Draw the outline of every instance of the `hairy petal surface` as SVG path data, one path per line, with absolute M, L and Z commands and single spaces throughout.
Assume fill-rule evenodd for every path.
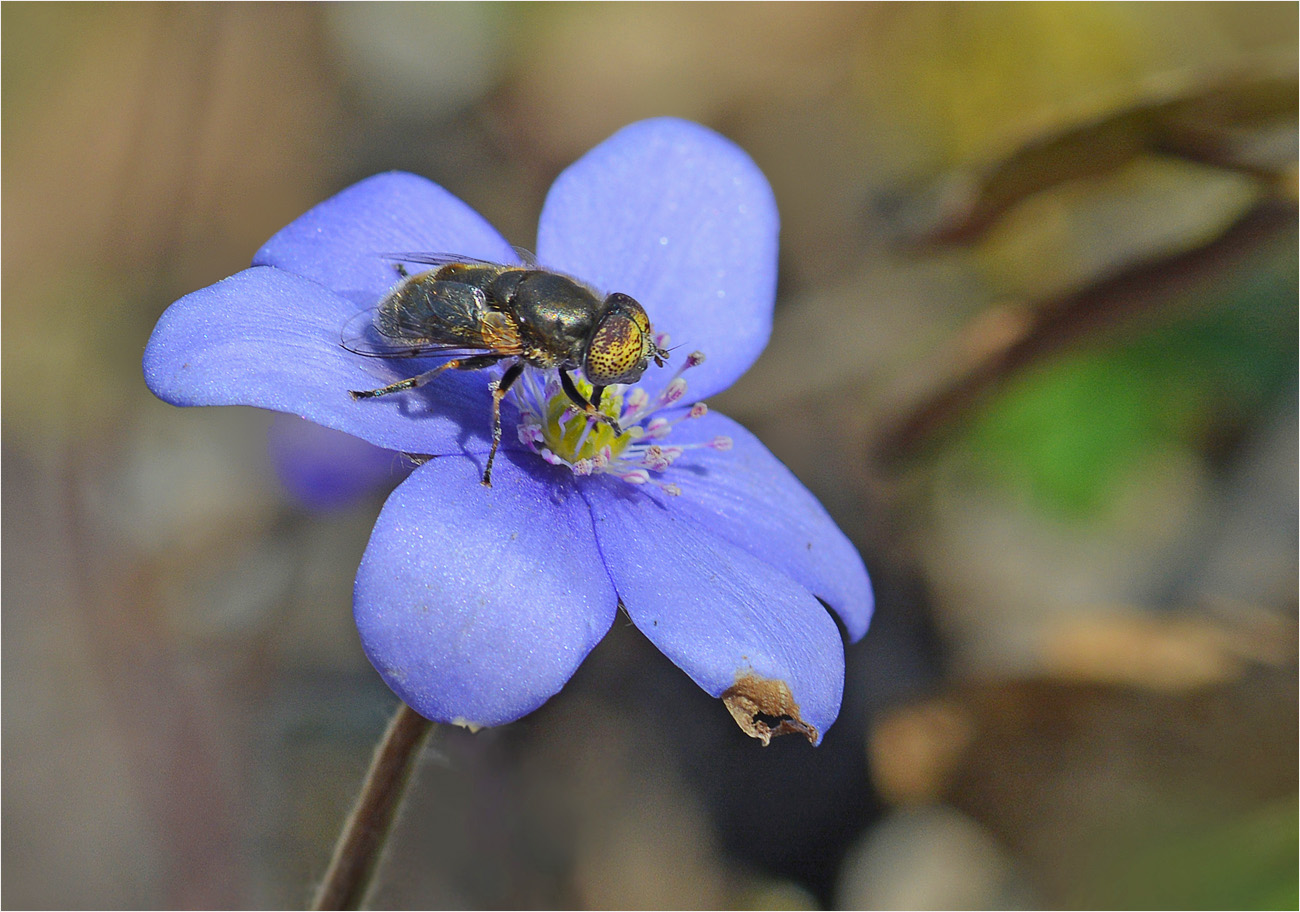
M 757 680 L 787 687 L 799 719 L 815 744 L 838 715 L 844 679 L 844 654 L 839 632 L 829 613 L 807 590 L 785 574 L 679 512 L 669 508 L 620 481 L 597 479 L 583 490 L 592 508 L 600 550 L 621 602 L 638 628 L 705 691 L 721 699 L 741 682 Z
M 685 353 L 703 349 L 709 359 L 690 373 L 691 394 L 701 399 L 728 387 L 752 364 L 769 340 L 775 296 L 779 219 L 772 191 L 765 177 L 745 152 L 725 138 L 696 124 L 667 117 L 636 123 L 619 131 L 564 171 L 549 190 L 540 221 L 536 254 L 544 265 L 575 275 L 606 292 L 623 291 L 642 302 L 657 332 L 666 332 Z
M 507 453 L 498 456 L 491 489 L 480 485 L 481 465 L 465 457 L 441 457 L 423 465 L 391 495 L 380 515 L 358 572 L 354 596 L 355 618 L 365 652 L 388 685 L 414 710 L 432 720 L 488 726 L 512 721 L 534 710 L 562 687 L 613 622 L 617 596 L 598 558 L 590 512 L 570 479 L 530 456 Z
M 316 281 L 363 306 L 373 306 L 399 280 L 392 260 L 384 255 L 403 253 L 457 254 L 506 264 L 519 259 L 507 241 L 481 216 L 455 196 L 426 178 L 403 172 L 387 172 L 367 178 L 314 207 L 273 236 L 254 257 L 253 264 L 275 266 Z
M 354 304 L 316 283 L 277 269 L 257 266 L 190 294 L 171 305 L 162 315 L 146 347 L 143 365 L 146 383 L 158 398 L 179 406 L 248 405 L 294 414 L 385 448 L 420 454 L 485 453 L 490 445 L 491 401 L 485 374 L 447 372 L 420 390 L 362 401 L 353 400 L 348 391 L 378 388 L 398 378 L 385 361 L 360 357 L 341 348 L 340 329 L 356 311 Z M 415 365 L 401 362 L 398 367 L 412 370 Z
M 689 451 L 673 465 L 682 493 L 674 498 L 647 484 L 644 492 L 671 510 L 689 518 L 788 575 L 835 610 L 853 643 L 867 631 L 874 604 L 870 581 L 860 555 L 819 502 L 788 469 L 753 434 L 731 419 L 712 411 L 702 418 L 679 422 L 667 443 L 674 445 L 701 443 L 723 435 L 732 439 L 732 449 L 722 452 L 705 447 Z

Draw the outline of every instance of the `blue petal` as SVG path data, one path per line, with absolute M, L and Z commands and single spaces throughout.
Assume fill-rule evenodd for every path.
M 717 535 L 702 524 L 620 481 L 594 478 L 583 490 L 591 507 L 601 552 L 621 602 L 638 628 L 708 693 L 727 700 L 737 687 L 745 691 L 767 687 L 773 694 L 784 690 L 793 701 L 787 708 L 759 701 L 758 711 L 767 716 L 791 715 L 815 744 L 838 715 L 844 680 L 844 653 L 839 631 L 826 609 L 802 586 L 777 569 Z
M 412 463 L 394 451 L 376 447 L 356 437 L 287 415 L 278 415 L 268 431 L 269 450 L 278 478 L 293 498 L 310 509 L 327 510 L 345 506 L 384 487 L 390 488 L 409 474 Z
M 696 397 L 705 397 L 728 387 L 753 363 L 769 339 L 775 297 L 779 219 L 770 185 L 752 160 L 734 144 L 703 126 L 665 117 L 625 127 L 564 171 L 550 190 L 540 220 L 537 253 L 543 264 L 574 275 L 605 291 L 629 293 L 644 305 L 657 332 L 669 333 L 677 361 L 694 350 L 703 350 L 709 359 L 690 374 Z
M 854 643 L 867 631 L 874 604 L 870 581 L 859 553 L 818 501 L 784 465 L 742 425 L 713 411 L 704 417 L 680 422 L 664 442 L 668 446 L 705 442 L 719 436 L 731 437 L 733 448 L 722 452 L 707 447 L 688 451 L 677 460 L 669 474 L 682 493 L 674 498 L 648 485 L 644 492 L 660 501 L 671 511 L 684 515 L 783 572 L 835 609 Z
M 498 262 L 516 262 L 518 257 L 506 240 L 474 210 L 436 184 L 424 178 L 400 171 L 373 175 L 321 203 L 275 234 L 254 257 L 253 265 L 272 265 L 314 280 L 364 306 L 374 305 L 398 279 L 392 261 L 383 255 L 398 253 L 433 253 L 458 254 Z
M 531 455 L 507 454 L 498 458 L 491 489 L 480 485 L 480 465 L 463 457 L 442 457 L 420 467 L 389 499 L 379 517 L 358 572 L 354 598 L 356 622 L 366 654 L 390 687 L 414 710 L 432 720 L 488 726 L 509 722 L 530 712 L 559 690 L 613 623 L 617 597 L 598 555 L 589 510 L 570 479 Z
M 644 491 L 672 511 L 688 516 L 700 525 L 780 570 L 835 609 L 854 643 L 866 634 L 875 602 L 862 558 L 819 502 L 768 448 L 744 427 L 719 413 L 711 412 L 704 417 L 681 422 L 664 442 L 668 446 L 706 442 L 717 437 L 732 438 L 732 450 L 721 452 L 706 447 L 688 451 L 673 464 L 671 481 L 681 488 L 680 496 L 670 496 L 649 485 Z
M 417 391 L 358 401 L 348 391 L 376 388 L 397 378 L 394 368 L 411 372 L 416 365 L 359 357 L 340 345 L 340 330 L 357 309 L 352 303 L 309 280 L 276 269 L 257 266 L 176 301 L 159 319 L 143 356 L 145 380 L 155 395 L 175 405 L 250 405 L 299 415 L 321 425 L 349 433 L 384 448 L 422 454 L 485 452 L 490 445 L 491 401 L 484 372 L 446 373 Z

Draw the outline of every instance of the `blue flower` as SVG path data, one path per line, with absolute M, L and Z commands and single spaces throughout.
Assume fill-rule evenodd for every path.
M 859 555 L 818 502 L 753 435 L 698 401 L 731 385 L 762 352 L 770 333 L 776 281 L 778 215 L 768 182 L 743 150 L 703 127 L 669 118 L 631 124 L 563 171 L 547 195 L 535 248 L 539 264 L 641 301 L 658 332 L 679 344 L 667 368 L 649 367 L 636 388 L 611 389 L 602 405 L 620 415 L 624 436 L 574 417 L 553 378 L 530 368 L 503 404 L 504 435 L 490 488 L 480 484 L 492 430 L 488 371 L 448 371 L 418 390 L 360 401 L 349 395 L 428 368 L 430 364 L 360 357 L 340 345 L 340 332 L 361 310 L 374 307 L 398 281 L 389 253 L 408 251 L 447 253 L 498 262 L 517 262 L 518 254 L 486 221 L 442 188 L 415 175 L 387 172 L 362 181 L 316 207 L 275 235 L 257 254 L 251 268 L 176 301 L 161 317 L 144 356 L 145 377 L 153 393 L 174 405 L 250 405 L 295 414 L 384 448 L 428 457 L 386 500 L 360 565 L 354 589 L 355 619 L 366 654 L 396 695 L 429 719 L 478 726 L 503 724 L 533 711 L 562 687 L 612 624 L 620 605 L 644 634 L 758 739 L 797 730 L 816 744 L 838 715 L 844 676 L 843 642 L 828 605 L 854 642 L 865 633 L 872 607 L 870 585 Z

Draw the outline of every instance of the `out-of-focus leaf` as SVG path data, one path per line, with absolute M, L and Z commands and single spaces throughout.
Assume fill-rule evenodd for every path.
M 1295 333 L 1296 280 L 1293 257 L 1285 264 L 1250 274 L 1247 280 L 1220 292 L 1226 298 L 1221 306 L 1190 316 L 1109 349 L 1084 351 L 1026 374 L 992 402 L 974 422 L 968 442 L 976 460 L 990 475 L 1029 495 L 1041 506 L 1058 513 L 1086 515 L 1103 506 L 1124 472 L 1144 457 L 1174 445 L 1213 450 L 1222 440 L 1230 440 L 1278 395 L 1293 388 L 1297 349 Z
M 1294 132 L 1298 99 L 1296 74 L 1291 71 L 1261 75 L 1235 75 L 1211 84 L 1200 84 L 1137 103 L 1075 126 L 1035 138 L 982 170 L 943 179 L 916 204 L 930 213 L 915 213 L 907 219 L 921 244 L 967 244 L 978 240 L 1005 212 L 1031 196 L 1064 183 L 1113 172 L 1141 155 L 1170 155 L 1271 180 L 1280 179 L 1295 162 Z M 1290 140 L 1285 143 L 1267 142 L 1267 137 L 1281 132 Z
M 1213 909 L 1294 909 L 1299 896 L 1295 862 L 1299 849 L 1296 799 L 1292 796 L 1228 821 L 1206 826 L 1187 826 L 1174 831 L 1138 832 L 1117 840 L 1095 877 L 1088 878 L 1078 905 L 1103 907 Z
M 1020 373 L 1086 341 L 1095 344 L 1114 338 L 1119 330 L 1131 330 L 1139 320 L 1176 308 L 1190 309 L 1247 294 L 1251 284 L 1273 288 L 1270 307 L 1283 307 L 1282 324 L 1269 324 L 1279 337 L 1294 337 L 1295 264 L 1294 253 L 1296 213 L 1293 204 L 1265 198 L 1214 239 L 1193 249 L 1145 259 L 1096 280 L 1091 285 L 1002 314 L 993 311 L 981 315 L 919 371 L 932 378 L 923 393 L 912 393 L 881 422 L 870 448 L 883 461 L 896 461 L 927 441 L 954 427 L 995 389 L 1004 386 Z

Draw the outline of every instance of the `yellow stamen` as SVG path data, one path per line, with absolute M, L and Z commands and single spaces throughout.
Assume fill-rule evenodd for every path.
M 644 435 L 639 425 L 628 429 L 621 435 L 616 435 L 611 427 L 601 422 L 589 422 L 563 392 L 559 392 L 547 401 L 542 434 L 546 445 L 551 451 L 571 464 L 583 459 L 595 460 L 605 447 L 610 447 L 610 459 L 616 459 L 635 440 Z M 623 393 L 607 387 L 598 410 L 616 420 L 623 410 Z M 575 377 L 575 384 L 584 397 L 590 399 L 593 389 L 591 383 Z

